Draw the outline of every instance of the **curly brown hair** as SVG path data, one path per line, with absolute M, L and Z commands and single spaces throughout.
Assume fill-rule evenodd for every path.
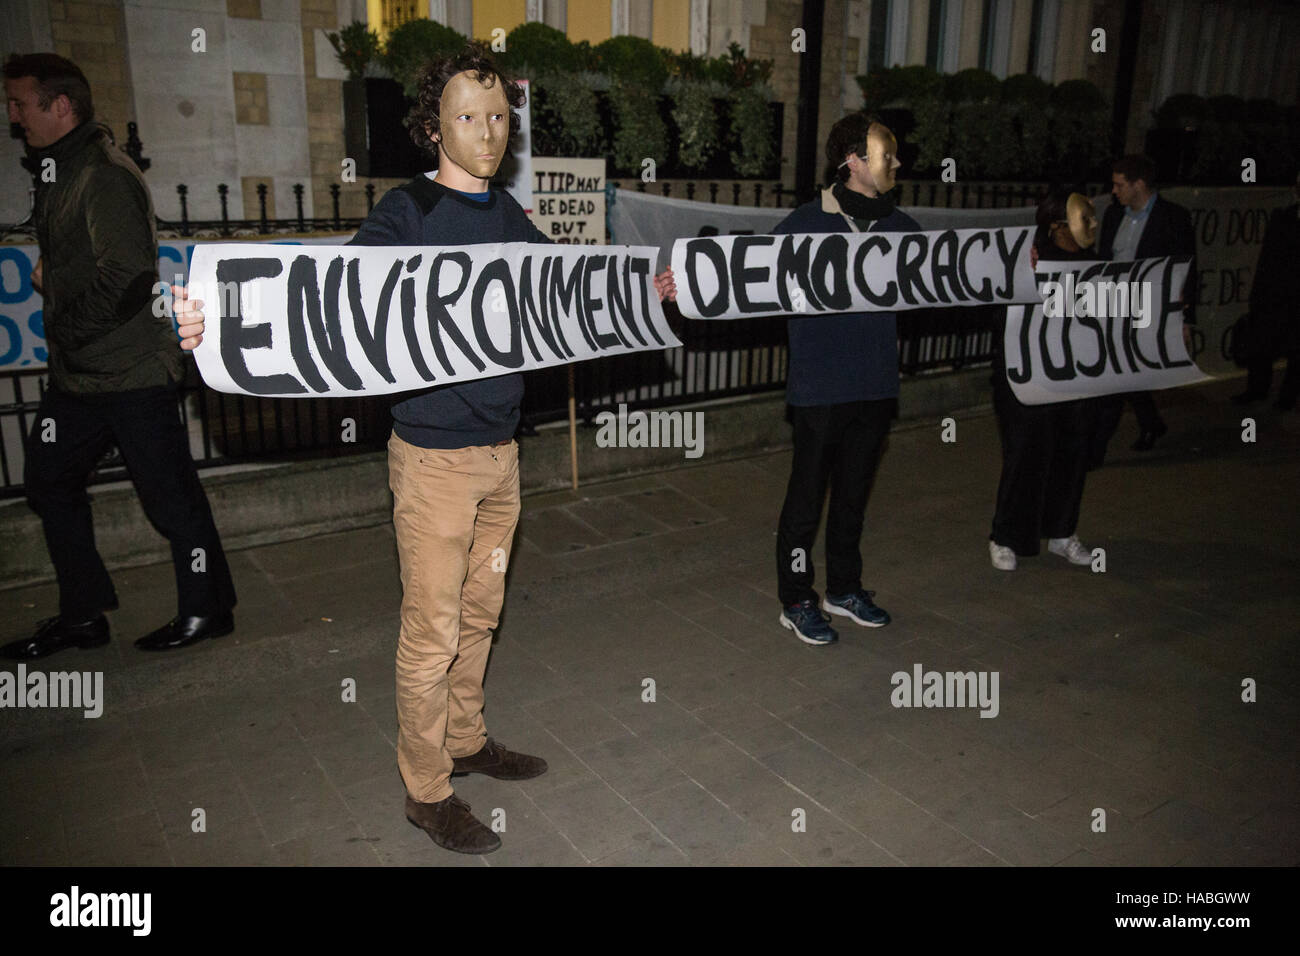
M 416 101 L 403 122 L 416 146 L 431 154 L 436 169 L 439 159 L 438 145 L 426 131 L 426 126 L 438 130 L 441 97 L 448 82 L 454 77 L 465 72 L 473 72 L 480 83 L 500 82 L 510 108 L 508 150 L 521 125 L 516 111 L 526 103 L 526 95 L 521 85 L 505 73 L 496 63 L 486 43 L 476 41 L 468 44 L 460 53 L 441 57 L 432 61 L 419 72 Z

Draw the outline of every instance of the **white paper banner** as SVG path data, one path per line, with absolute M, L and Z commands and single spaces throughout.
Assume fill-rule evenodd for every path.
M 733 236 L 677 240 L 671 258 L 681 314 L 691 318 L 728 319 L 766 316 L 875 311 L 899 311 L 919 308 L 1036 302 L 1039 298 L 1029 257 L 1030 227 L 902 233 L 879 232 Z
M 1004 345 L 1008 381 L 1021 403 L 1036 405 L 1131 391 L 1168 388 L 1208 379 L 1188 355 L 1182 335 L 1183 315 L 1178 296 L 1190 266 L 1186 258 L 1164 257 L 1127 262 L 1040 262 L 1037 274 L 1045 300 L 1036 305 L 1008 307 Z
M 194 353 L 205 383 L 220 391 L 275 397 L 394 393 L 501 375 L 608 355 L 680 346 L 667 324 L 652 281 L 654 249 L 506 243 L 448 247 L 286 247 L 274 245 L 199 244 L 190 267 L 190 297 L 205 301 L 205 340 Z
M 781 208 L 731 205 L 729 200 L 716 203 L 657 196 L 619 188 L 614 191 L 609 216 L 612 242 L 630 245 L 654 245 L 660 248 L 656 272 L 669 265 L 672 243 L 678 239 L 723 235 L 769 234 L 793 210 Z M 1035 224 L 1035 208 L 969 209 L 918 206 L 899 209 L 917 222 L 922 230 L 993 228 Z

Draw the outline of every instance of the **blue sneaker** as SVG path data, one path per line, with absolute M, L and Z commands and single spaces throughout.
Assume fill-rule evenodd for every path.
M 873 603 L 872 598 L 876 592 L 860 589 L 857 593 L 834 598 L 828 594 L 823 601 L 822 607 L 827 612 L 848 617 L 861 626 L 870 627 L 881 627 L 890 623 L 891 619 L 887 612 Z
M 827 618 L 817 608 L 812 599 L 785 608 L 779 618 L 779 622 L 783 627 L 793 630 L 798 638 L 806 643 L 817 645 L 828 645 L 838 641 L 838 633 L 829 626 Z

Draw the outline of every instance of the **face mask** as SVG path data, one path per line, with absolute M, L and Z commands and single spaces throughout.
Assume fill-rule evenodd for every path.
M 1067 198 L 1067 220 L 1070 233 L 1077 244 L 1083 249 L 1091 248 L 1096 240 L 1097 222 L 1093 205 L 1084 195 L 1073 193 Z
M 874 124 L 869 129 L 866 142 L 868 170 L 876 188 L 882 195 L 895 187 L 895 172 L 902 165 L 896 157 L 897 141 L 891 132 L 884 125 Z
M 439 122 L 440 147 L 443 157 L 476 179 L 492 179 L 504 156 L 510 128 L 510 108 L 499 80 L 493 76 L 486 86 L 477 80 L 476 74 L 467 71 L 452 78 L 445 87 L 440 101 Z

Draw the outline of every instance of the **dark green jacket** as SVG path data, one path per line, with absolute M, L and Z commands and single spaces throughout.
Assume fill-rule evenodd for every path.
M 76 393 L 120 391 L 166 385 L 181 377 L 181 354 L 170 317 L 154 315 L 154 286 L 158 280 L 155 218 L 149 191 L 138 168 L 113 143 L 109 129 L 89 120 L 47 147 L 27 151 L 38 178 L 34 217 L 42 259 L 44 325 L 53 385 L 61 390 Z

